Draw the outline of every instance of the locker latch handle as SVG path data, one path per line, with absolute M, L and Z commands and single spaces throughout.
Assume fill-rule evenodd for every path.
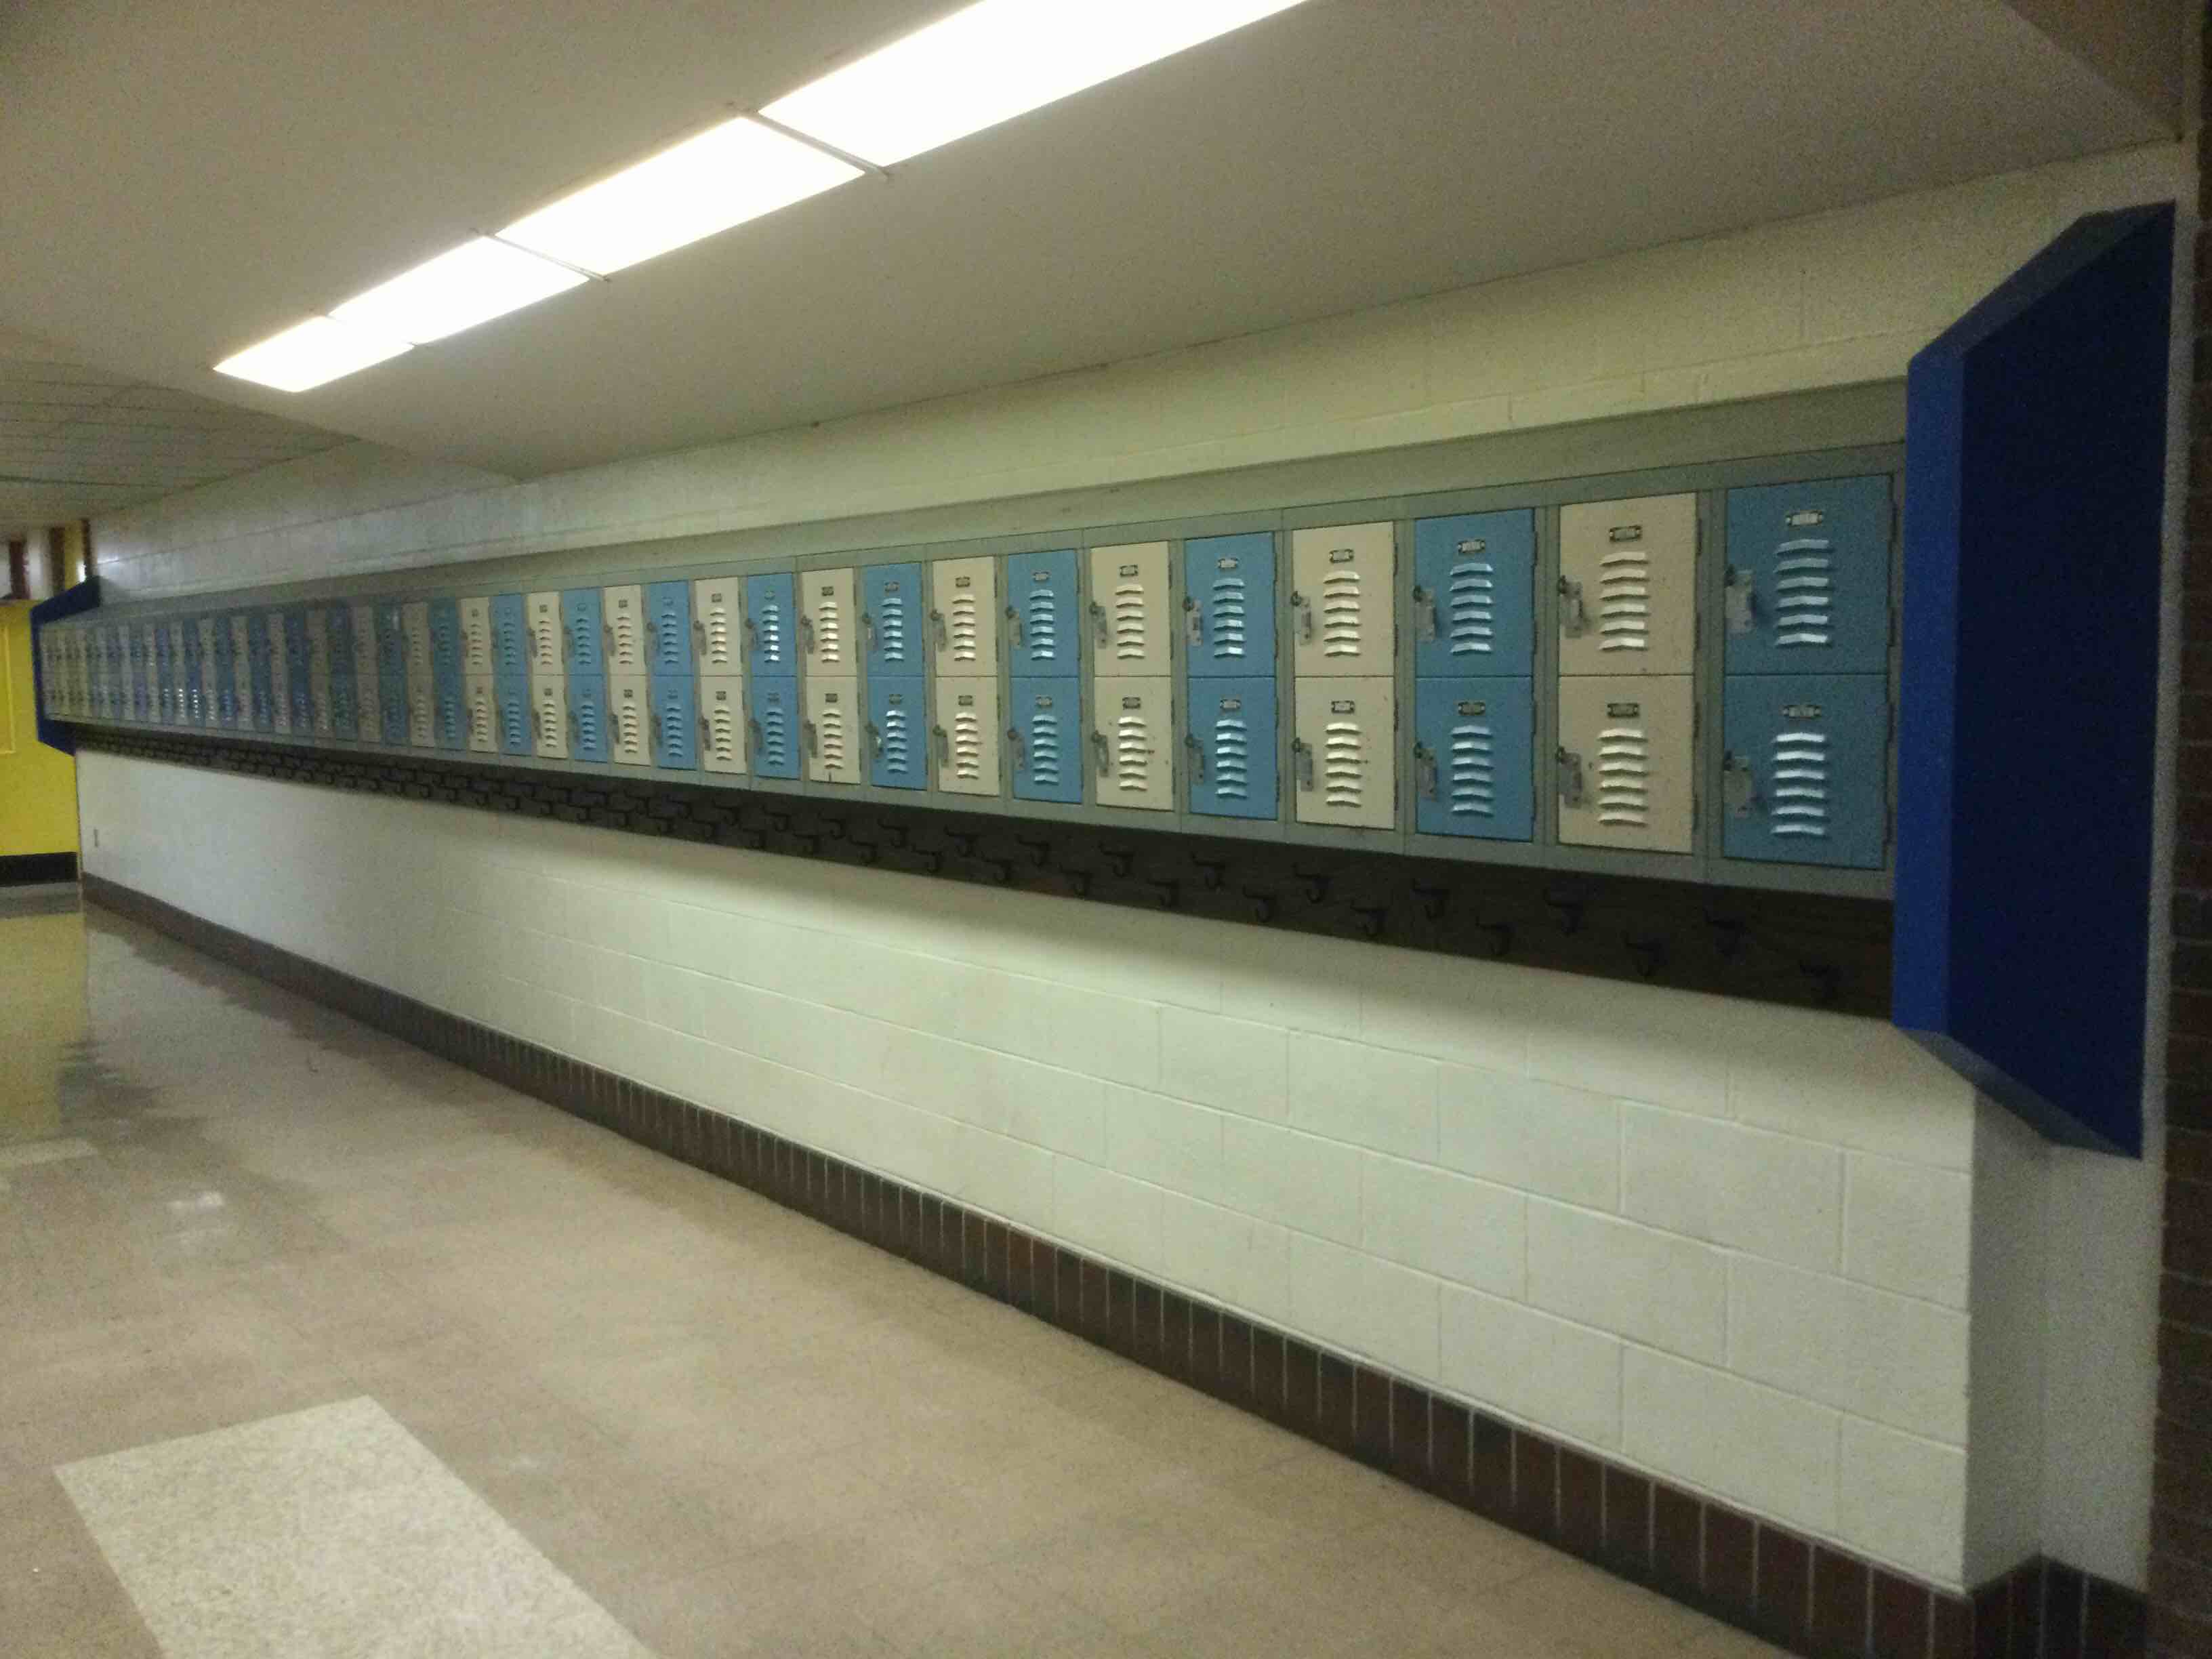
M 946 728 L 941 725 L 933 726 L 933 737 L 939 763 L 941 766 L 949 763 L 950 754 L 949 734 Z
M 1732 635 L 1744 635 L 1753 632 L 1756 623 L 1756 605 L 1755 592 L 1751 574 L 1731 564 L 1726 569 L 1723 580 L 1723 611 L 1726 632 Z
M 1433 800 L 1439 799 L 1439 769 L 1435 753 L 1424 743 L 1417 741 L 1413 747 L 1417 793 L 1423 799 Z
M 1108 738 L 1104 732 L 1094 729 L 1091 734 L 1091 743 L 1096 771 L 1102 779 L 1108 776 L 1110 770 L 1110 753 Z
M 757 624 L 749 614 L 744 620 L 743 626 L 748 655 L 757 654 L 759 648 L 759 638 Z
M 1294 590 L 1290 596 L 1290 602 L 1297 616 L 1297 637 L 1302 642 L 1311 643 L 1316 636 L 1313 608 L 1310 599 L 1301 592 Z
M 757 754 L 764 750 L 764 730 L 758 718 L 749 717 L 746 723 L 749 734 L 750 752 Z
M 1294 738 L 1292 745 L 1293 766 L 1297 787 L 1303 792 L 1311 792 L 1316 787 L 1316 771 L 1313 749 L 1304 738 Z
M 941 610 L 933 608 L 928 614 L 933 628 L 935 644 L 939 650 L 943 651 L 949 644 L 949 635 L 945 617 Z
M 1578 753 L 1560 747 L 1554 751 L 1559 774 L 1558 794 L 1561 805 L 1577 809 L 1584 804 L 1586 789 L 1583 759 Z
M 702 755 L 711 758 L 713 754 L 711 725 L 707 716 L 702 714 L 697 719 L 698 746 Z
M 865 731 L 872 757 L 879 762 L 884 753 L 884 734 L 878 724 L 872 720 L 866 723 Z
M 1205 746 L 1195 733 L 1187 732 L 1183 739 L 1191 757 L 1192 781 L 1194 784 L 1203 784 L 1206 771 L 1206 757 Z
M 863 611 L 860 619 L 864 642 L 865 652 L 872 656 L 877 653 L 878 647 L 877 626 L 872 612 Z
M 1025 643 L 1025 639 L 1023 618 L 1018 606 L 1010 603 L 1005 608 L 1005 616 L 1009 624 L 1009 635 L 1011 646 L 1017 650 L 1023 648 Z
M 810 757 L 818 757 L 820 750 L 818 729 L 815 721 L 808 720 L 802 723 L 803 736 L 805 750 Z
M 1194 647 L 1203 645 L 1203 625 L 1202 607 L 1195 598 L 1186 595 L 1182 602 L 1186 620 L 1188 642 Z
M 1108 618 L 1104 605 L 1097 600 L 1091 601 L 1088 607 L 1093 623 L 1097 641 L 1103 646 L 1108 643 L 1109 639 Z
M 1749 759 L 1731 751 L 1725 755 L 1723 763 L 1723 803 L 1727 810 L 1737 818 L 1749 818 L 1758 811 L 1759 804 L 1756 775 Z
M 1026 744 L 1018 727 L 1009 726 L 1006 733 L 1012 761 L 1013 769 L 1019 774 L 1029 770 Z
M 611 623 L 603 622 L 601 632 L 604 659 L 611 665 L 619 666 L 616 658 L 615 636 Z
M 659 713 L 657 708 L 649 713 L 648 720 L 649 741 L 652 754 L 657 758 L 661 755 L 663 749 L 663 728 Z
M 815 655 L 817 651 L 816 632 L 814 620 L 811 614 L 803 614 L 799 617 L 803 653 L 810 657 Z
M 695 655 L 697 659 L 703 663 L 707 656 L 707 633 L 703 619 L 694 618 L 691 624 Z
M 573 709 L 567 716 L 567 725 L 569 745 L 572 749 L 578 745 L 580 731 L 578 719 Z
M 1439 637 L 1440 622 L 1437 598 L 1433 592 L 1423 586 L 1417 585 L 1413 588 L 1411 596 L 1413 605 L 1413 620 L 1417 641 L 1431 641 Z
M 1562 635 L 1568 637 L 1580 636 L 1587 631 L 1588 617 L 1582 584 L 1562 575 L 1558 580 L 1558 592 L 1560 599 L 1559 623 Z

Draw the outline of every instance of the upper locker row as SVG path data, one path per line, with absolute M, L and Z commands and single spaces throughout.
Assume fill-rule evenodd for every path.
M 1243 534 L 477 597 L 325 602 L 137 623 L 57 624 L 43 633 L 53 714 L 814 782 L 1212 817 L 1682 854 L 1693 850 L 1698 791 L 1698 496 L 1683 494 L 1565 505 L 1557 514 L 1556 580 L 1539 594 L 1539 513 L 1522 509 Z M 1720 766 L 1724 856 L 1875 870 L 1887 854 L 1892 507 L 1887 476 L 1731 489 L 1725 495 Z M 1551 708 L 1536 693 L 1542 611 L 1550 611 Z

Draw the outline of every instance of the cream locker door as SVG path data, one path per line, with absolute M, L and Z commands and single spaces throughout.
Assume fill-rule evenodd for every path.
M 198 622 L 200 693 L 204 725 L 216 726 L 218 704 L 216 678 L 218 665 L 216 643 L 216 631 L 220 624 L 216 618 L 208 617 Z M 308 618 L 311 653 L 320 652 L 313 659 L 325 665 L 316 684 L 326 688 L 328 684 L 328 650 L 319 613 L 311 612 Z M 317 701 L 317 731 L 327 736 L 330 729 L 326 690 Z
M 1386 676 L 1394 672 L 1395 526 L 1388 523 L 1302 529 L 1291 532 L 1290 617 L 1297 673 L 1338 678 Z
M 1559 686 L 1558 776 L 1559 839 L 1562 843 L 1674 853 L 1690 852 L 1693 824 L 1693 693 L 1691 676 L 1630 676 L 1564 678 Z
M 469 750 L 482 752 L 497 751 L 497 715 L 494 678 L 489 673 L 465 675 L 464 685 L 466 720 L 465 746 Z
M 1301 678 L 1296 683 L 1292 769 L 1297 819 L 1301 823 L 1388 829 L 1395 823 L 1395 690 L 1394 681 L 1382 678 Z
M 1102 675 L 1093 682 L 1090 756 L 1097 805 L 1167 811 L 1175 806 L 1175 747 L 1170 680 L 1165 677 L 1130 678 Z
M 999 665 L 998 637 L 997 560 L 988 556 L 939 561 L 930 566 L 930 631 L 933 670 L 939 677 L 996 678 Z
M 698 580 L 694 583 L 692 609 L 696 669 L 703 677 L 738 676 L 742 671 L 741 580 L 733 576 Z
M 273 732 L 277 734 L 291 734 L 293 729 L 290 694 L 291 666 L 289 652 L 286 649 L 279 617 L 272 613 L 264 623 L 270 633 L 270 674 Z
M 565 759 L 568 757 L 568 721 L 565 676 L 533 674 L 530 682 L 533 753 L 540 758 Z
M 326 611 L 319 606 L 309 609 L 306 619 L 308 649 L 308 664 L 315 734 L 327 737 L 334 732 L 333 699 L 331 695 L 332 669 Z
M 700 749 L 702 768 L 708 772 L 744 776 L 747 770 L 745 744 L 746 718 L 744 683 L 740 677 L 733 673 L 702 676 L 699 684 Z
M 847 568 L 799 572 L 794 580 L 799 591 L 801 648 L 807 672 L 826 676 L 850 676 L 858 672 L 859 648 L 854 569 Z
M 1171 628 L 1169 610 L 1169 545 L 1164 542 L 1097 547 L 1089 550 L 1089 610 L 1094 672 L 1117 678 L 1166 676 L 1171 672 Z
M 803 734 L 806 779 L 812 781 L 848 785 L 861 781 L 864 713 L 860 705 L 858 678 L 849 675 L 826 678 L 810 675 L 805 683 L 805 714 Z M 850 619 L 849 604 L 843 614 Z
M 1695 636 L 1695 574 L 1698 529 L 1697 497 L 1686 494 L 1570 505 L 1560 509 L 1559 672 L 1562 675 L 1686 674 L 1692 671 Z
M 366 602 L 355 602 L 350 605 L 353 651 L 353 671 L 356 689 L 356 703 L 363 726 L 372 725 L 378 703 L 379 659 L 373 606 Z M 243 625 L 239 623 L 234 644 L 234 660 L 239 669 L 241 693 L 245 684 Z
M 643 673 L 610 674 L 608 680 L 608 760 L 618 765 L 645 766 L 651 763 L 648 723 L 650 710 L 650 678 Z M 610 601 L 617 590 L 609 590 Z
M 461 641 L 461 666 L 464 676 L 490 675 L 495 672 L 489 596 L 462 598 L 457 605 Z
M 562 677 L 566 674 L 560 592 L 532 592 L 526 598 L 526 646 L 529 672 L 534 682 L 543 677 Z
M 997 680 L 963 678 L 944 684 L 938 692 L 937 723 L 933 731 L 937 759 L 937 788 L 949 793 L 995 797 L 1000 793 L 1001 721 Z
M 603 589 L 603 635 L 606 672 L 611 676 L 648 673 L 649 648 L 644 614 L 643 590 L 639 585 L 610 586 Z

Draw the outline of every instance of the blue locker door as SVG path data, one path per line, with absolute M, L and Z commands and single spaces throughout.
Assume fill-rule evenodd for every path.
M 1729 673 L 1886 673 L 1890 629 L 1892 514 L 1889 479 L 1879 476 L 1731 490 L 1727 505 L 1728 559 L 1724 586 L 1725 672 Z
M 264 732 L 274 730 L 273 650 L 271 628 L 275 619 L 272 612 L 255 611 L 247 614 L 247 633 L 252 705 L 251 716 L 252 728 Z
M 603 763 L 608 762 L 610 738 L 605 677 L 599 673 L 571 674 L 565 678 L 569 725 L 569 754 L 575 760 Z
M 648 635 L 647 668 L 653 676 L 690 675 L 695 663 L 690 581 L 667 581 L 646 585 L 644 599 Z
M 512 756 L 527 756 L 533 752 L 529 684 L 526 674 L 502 674 L 495 678 L 495 714 L 499 752 Z
M 166 622 L 156 623 L 154 629 L 154 679 L 157 719 L 165 723 L 173 723 L 177 718 L 174 705 L 175 666 L 173 659 L 173 647 L 169 625 Z
M 356 681 L 351 672 L 339 673 L 334 663 L 330 686 L 332 734 L 340 739 L 353 740 L 361 736 Z
M 1275 539 L 1271 532 L 1192 538 L 1184 547 L 1184 601 L 1186 656 L 1188 674 L 1194 678 L 1272 677 L 1275 671 Z
M 926 670 L 922 623 L 922 568 L 919 564 L 902 563 L 864 567 L 861 573 L 863 643 L 869 677 L 898 678 L 922 674 Z
M 1200 678 L 1191 683 L 1186 773 L 1189 779 L 1189 808 L 1194 814 L 1271 820 L 1278 817 L 1277 720 L 1276 684 L 1273 678 L 1251 677 L 1240 678 Z
M 205 716 L 198 692 L 202 684 L 198 622 L 196 618 L 187 618 L 181 625 L 181 677 L 183 690 L 179 717 L 184 723 L 194 725 L 205 724 Z
M 1009 718 L 1013 794 L 1017 799 L 1073 804 L 1082 801 L 1084 757 L 1079 678 L 1072 674 L 1056 678 L 1018 678 L 1011 682 Z
M 794 674 L 797 654 L 794 579 L 789 573 L 749 576 L 744 582 L 747 672 L 756 675 L 786 677 Z
M 228 615 L 217 617 L 215 637 L 216 723 L 224 728 L 235 728 L 239 721 L 235 686 L 234 643 Z
M 519 592 L 492 595 L 489 605 L 491 626 L 494 674 L 511 678 L 526 677 L 529 667 L 525 597 Z M 333 631 L 333 652 L 336 648 L 336 635 Z
M 441 683 L 449 672 L 457 684 L 461 678 L 463 653 L 458 599 L 447 598 L 429 600 L 427 610 L 434 677 Z
M 868 682 L 868 782 L 878 787 L 909 789 L 924 788 L 927 782 L 925 682 L 920 676 L 886 678 L 872 675 Z M 911 584 L 902 584 L 911 594 Z
M 1723 851 L 1730 857 L 1869 870 L 1881 867 L 1887 822 L 1888 709 L 1887 675 L 1732 676 L 1724 689 Z
M 1536 548 L 1535 517 L 1529 510 L 1417 520 L 1414 527 L 1413 631 L 1417 678 L 1530 676 L 1534 639 L 1534 578 Z
M 696 680 L 688 673 L 653 675 L 651 678 L 650 738 L 653 764 L 665 769 L 696 770 L 698 767 L 698 711 Z M 685 655 L 689 656 L 687 607 L 684 621 L 687 635 Z M 654 605 L 648 595 L 648 615 L 654 615 Z
M 799 775 L 799 727 L 801 716 L 796 678 L 783 677 L 754 682 L 750 687 L 750 731 L 752 772 L 758 777 L 795 780 Z M 787 632 L 783 649 L 789 653 Z M 785 579 L 787 599 L 790 581 Z
M 351 605 L 341 603 L 326 607 L 324 613 L 328 664 L 333 734 L 341 738 L 354 739 L 361 735 Z
M 314 726 L 313 686 L 312 680 L 312 653 L 308 637 L 307 610 L 303 607 L 293 607 L 283 614 L 283 647 L 287 664 L 287 686 L 292 732 L 296 737 L 312 734 Z
M 1528 842 L 1534 830 L 1534 708 L 1531 681 L 1526 678 L 1451 678 L 1417 680 L 1414 717 L 1413 785 L 1418 833 Z
M 1079 674 L 1082 632 L 1077 589 L 1078 556 L 1073 549 L 1011 556 L 1007 561 L 1006 597 L 1011 630 L 1010 672 L 1018 678 L 1055 678 Z
M 563 590 L 561 600 L 565 672 L 571 676 L 603 673 L 605 667 L 603 591 L 599 587 Z
M 373 611 L 378 664 L 378 726 L 382 742 L 388 745 L 404 745 L 408 734 L 407 652 L 400 604 L 388 601 L 377 603 Z
M 310 672 L 311 656 L 307 629 L 307 612 L 305 607 L 291 607 L 282 612 L 283 647 L 285 652 L 289 675 L 295 679 L 305 679 Z

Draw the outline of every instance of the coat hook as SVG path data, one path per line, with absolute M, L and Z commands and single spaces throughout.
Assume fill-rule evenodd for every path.
M 1428 920 L 1440 921 L 1443 920 L 1449 907 L 1451 894 L 1448 888 L 1427 885 L 1416 882 L 1409 884 L 1408 892 L 1419 906 L 1422 913 Z
M 1555 912 L 1562 933 L 1571 935 L 1580 932 L 1587 903 L 1586 895 L 1578 890 L 1558 884 L 1547 888 L 1544 894 L 1544 902 Z
M 1263 923 L 1272 921 L 1277 914 L 1278 905 L 1275 895 L 1269 891 L 1248 887 L 1240 890 L 1243 896 L 1252 903 L 1255 921 Z
M 1653 979 L 1665 964 L 1668 951 L 1666 939 L 1656 937 L 1641 938 L 1627 937 L 1622 941 L 1632 957 L 1638 976 L 1647 980 Z
M 1816 1001 L 1824 1006 L 1837 1000 L 1840 990 L 1841 971 L 1833 963 L 1802 959 L 1798 964 L 1801 971 L 1812 983 Z

